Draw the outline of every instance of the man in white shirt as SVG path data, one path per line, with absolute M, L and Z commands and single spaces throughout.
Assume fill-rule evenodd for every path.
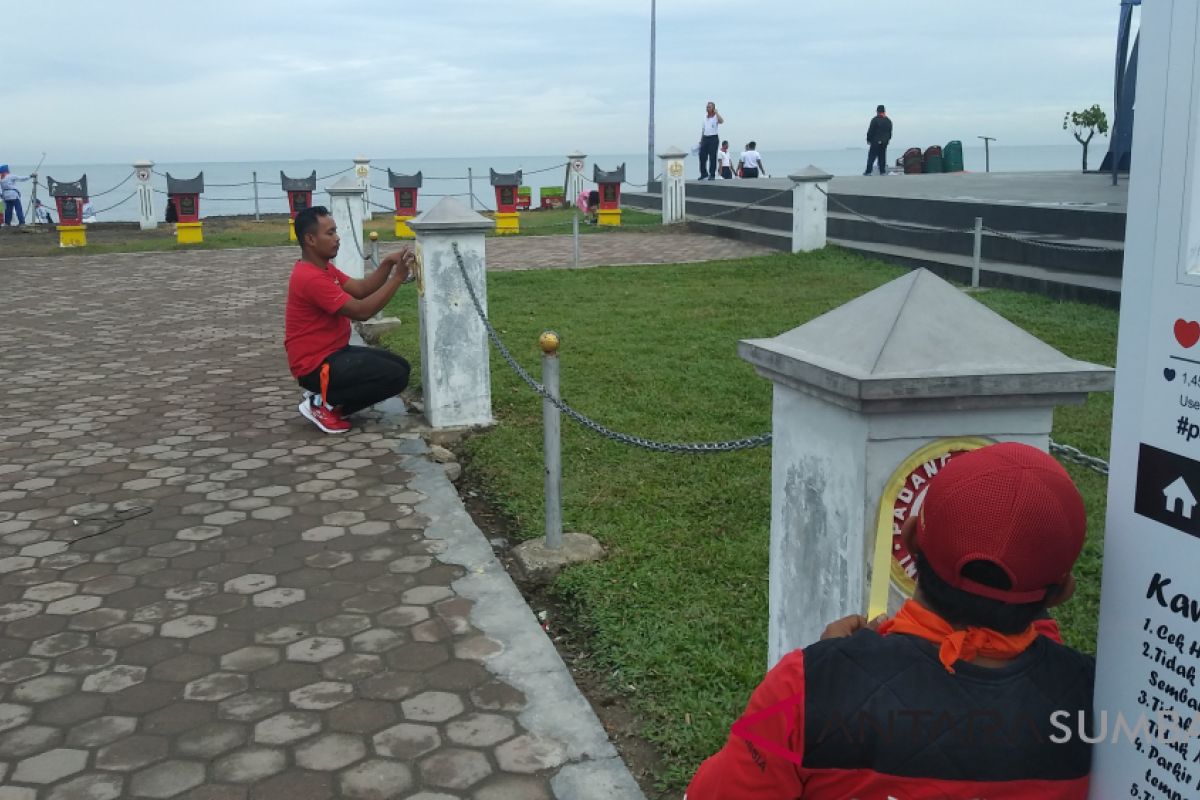
M 33 173 L 29 176 L 20 176 L 11 173 L 7 164 L 1 164 L 0 169 L 0 193 L 3 197 L 4 203 L 4 225 L 12 225 L 12 217 L 15 210 L 18 225 L 25 225 L 25 216 L 21 201 L 21 193 L 16 187 L 16 183 L 28 181 L 37 178 L 37 174 Z
M 717 111 L 714 102 L 710 101 L 706 107 L 706 114 L 702 127 L 702 133 L 700 141 L 700 180 L 715 180 L 716 172 L 718 144 L 719 139 L 718 126 L 725 121 Z
M 720 150 L 717 155 L 719 166 L 719 174 L 724 179 L 733 179 L 732 158 L 729 149 L 729 142 L 726 140 L 722 141 Z
M 746 145 L 746 149 L 741 155 L 739 159 L 739 174 L 744 178 L 755 178 L 759 177 L 760 171 L 765 171 L 765 166 L 760 154 L 756 151 L 756 142 L 752 141 Z

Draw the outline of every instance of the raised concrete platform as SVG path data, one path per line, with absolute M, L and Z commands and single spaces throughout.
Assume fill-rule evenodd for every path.
M 1051 173 L 973 173 L 837 177 L 829 185 L 829 235 L 831 243 L 904 266 L 921 266 L 955 279 L 969 278 L 975 217 L 983 217 L 985 229 L 982 244 L 982 285 L 1025 289 L 1061 297 L 1115 305 L 1119 299 L 1128 180 L 1113 186 L 1109 174 Z M 687 183 L 688 226 L 693 230 L 786 251 L 791 249 L 791 182 L 785 178 Z M 655 209 L 661 201 L 653 183 L 647 193 L 622 195 L 626 204 Z

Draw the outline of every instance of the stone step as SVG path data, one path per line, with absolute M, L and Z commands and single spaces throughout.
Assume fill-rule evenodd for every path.
M 980 286 L 992 288 L 1005 288 L 1036 292 L 1056 299 L 1089 302 L 1115 308 L 1119 306 L 1121 283 L 1120 277 L 1092 275 L 1021 264 L 992 260 L 980 260 Z M 872 258 L 910 268 L 926 268 L 945 278 L 969 284 L 971 279 L 972 256 L 933 252 L 922 248 L 830 238 L 828 243 Z
M 762 245 L 785 252 L 791 252 L 792 235 L 790 230 L 785 233 L 775 229 L 724 218 L 714 219 L 706 219 L 702 217 L 688 217 L 687 222 L 689 230 Z
M 981 243 L 983 259 L 1021 264 L 1068 272 L 1087 273 L 1117 278 L 1122 274 L 1123 243 L 1091 238 L 1041 234 L 1034 231 L 1004 231 L 1008 236 L 984 230 Z M 828 220 L 828 235 L 832 238 L 868 243 L 890 244 L 943 253 L 972 256 L 974 245 L 974 231 L 949 231 L 943 226 L 889 219 L 869 221 L 848 213 L 831 211 Z

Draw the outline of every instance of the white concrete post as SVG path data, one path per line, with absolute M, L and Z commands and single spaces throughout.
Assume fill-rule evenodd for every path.
M 1084 402 L 1087 392 L 1111 388 L 1112 369 L 1069 359 L 925 270 L 918 269 L 779 337 L 741 342 L 738 353 L 774 382 L 768 660 L 771 666 L 790 651 L 814 643 L 827 623 L 850 614 L 877 613 L 899 605 L 910 565 L 897 550 L 899 524 L 918 509 L 927 480 L 955 453 L 979 447 L 987 440 L 1015 440 L 1046 449 L 1055 405 Z
M 370 159 L 363 156 L 358 156 L 353 159 L 355 165 L 354 172 L 357 181 L 363 192 L 362 199 L 363 212 L 362 217 L 365 220 L 372 220 L 372 209 L 370 203 Z
M 804 169 L 788 176 L 793 183 L 793 221 L 792 252 L 808 252 L 825 248 L 827 241 L 827 192 L 832 175 L 810 164 Z
M 344 176 L 327 188 L 330 199 L 330 210 L 336 224 L 341 241 L 341 245 L 335 262 L 339 269 L 351 278 L 362 278 L 365 274 L 365 252 L 363 242 L 363 205 L 361 201 L 363 191 L 356 179 L 349 176 Z
M 663 174 L 661 191 L 662 205 L 662 223 L 665 225 L 684 222 L 686 213 L 685 178 L 685 160 L 688 154 L 674 145 L 665 152 L 658 155 L 663 162 Z
M 154 209 L 153 196 L 153 190 L 150 182 L 154 163 L 148 160 L 141 160 L 133 162 L 134 176 L 136 184 L 139 215 L 140 230 L 154 230 L 157 226 L 157 220 Z
M 493 422 L 490 389 L 489 343 L 485 327 L 478 314 L 454 251 L 456 243 L 467 276 L 486 315 L 487 308 L 486 263 L 484 234 L 494 228 L 494 221 L 476 213 L 454 198 L 444 197 L 432 208 L 409 221 L 409 227 L 415 232 L 418 267 L 417 282 L 423 392 L 426 419 L 433 428 L 488 425 Z
M 568 155 L 567 176 L 565 189 L 566 193 L 566 202 L 573 207 L 576 199 L 585 186 L 584 171 L 587 155 L 577 151 Z

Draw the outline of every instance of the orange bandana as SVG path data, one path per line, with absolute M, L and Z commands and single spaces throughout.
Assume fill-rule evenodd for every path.
M 1011 659 L 1023 652 L 1033 643 L 1038 634 L 1033 624 L 1022 633 L 1011 635 L 1003 634 L 987 628 L 969 627 L 964 630 L 957 630 L 936 614 L 910 599 L 905 602 L 895 617 L 882 624 L 877 631 L 881 634 L 897 633 L 913 635 L 939 645 L 939 659 L 949 673 L 954 674 L 953 665 L 960 660 L 972 660 L 978 656 L 1000 659 Z

